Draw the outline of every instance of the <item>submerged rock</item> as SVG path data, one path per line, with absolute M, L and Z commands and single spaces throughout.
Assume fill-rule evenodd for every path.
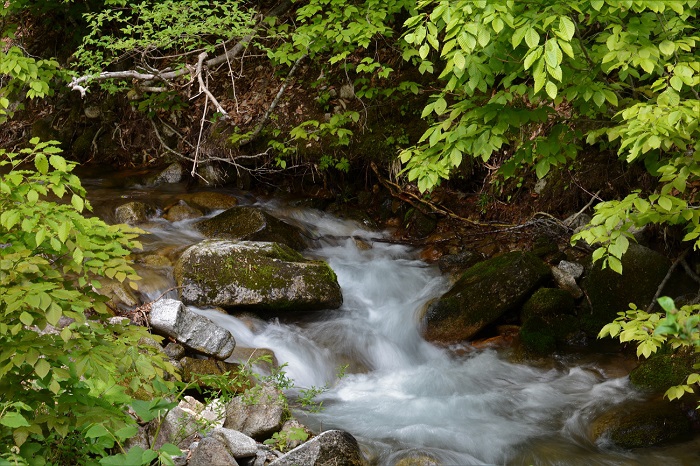
M 540 259 L 531 253 L 523 252 L 512 252 L 479 263 L 468 269 L 449 291 L 429 306 L 425 316 L 425 336 L 427 340 L 448 343 L 456 342 L 468 339 L 506 312 L 516 309 L 542 284 L 550 277 L 550 268 Z
M 187 249 L 177 262 L 174 273 L 183 301 L 190 304 L 222 307 L 226 308 L 247 307 L 263 310 L 306 311 L 338 308 L 342 303 L 342 294 L 335 274 L 326 262 L 308 260 L 286 245 L 276 243 L 243 241 L 204 241 Z
M 189 204 L 206 212 L 210 212 L 215 210 L 228 209 L 236 206 L 238 202 L 237 198 L 228 194 L 217 192 L 203 191 L 195 193 L 183 195 L 181 198 Z
M 183 345 L 196 351 L 222 360 L 228 358 L 232 353 L 235 347 L 235 341 L 233 335 L 227 330 L 220 327 L 207 318 L 188 309 L 179 301 L 168 299 L 162 299 L 153 303 L 149 314 L 150 324 L 154 330 L 165 335 L 173 338 Z
M 203 216 L 203 212 L 200 210 L 190 206 L 184 201 L 180 201 L 179 203 L 174 205 L 167 209 L 166 213 L 162 217 L 169 221 L 173 222 L 190 219 L 198 218 Z
M 322 433 L 276 460 L 268 466 L 320 466 L 324 465 L 343 466 L 365 466 L 365 462 L 356 439 L 349 433 L 339 430 L 330 430 Z
M 609 441 L 622 448 L 636 448 L 652 446 L 662 444 L 679 438 L 690 433 L 691 427 L 690 421 L 681 409 L 678 403 L 671 403 L 667 401 L 631 401 L 609 409 L 592 422 L 591 429 L 593 440 L 598 441 Z
M 136 201 L 132 201 L 117 207 L 115 211 L 115 221 L 119 224 L 123 224 L 134 225 L 144 223 L 148 220 L 149 216 L 154 213 L 154 209 L 142 202 Z
M 268 242 L 274 242 L 284 244 L 294 249 L 299 250 L 306 248 L 306 243 L 299 228 L 286 223 L 257 208 L 245 206 L 233 207 L 210 219 L 204 220 L 195 224 L 195 228 L 207 237 L 211 238 Z

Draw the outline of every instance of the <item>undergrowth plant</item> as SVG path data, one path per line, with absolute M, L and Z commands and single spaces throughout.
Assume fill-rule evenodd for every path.
M 647 358 L 666 346 L 674 350 L 682 348 L 689 348 L 696 352 L 700 352 L 700 304 L 691 304 L 676 308 L 674 301 L 668 297 L 661 297 L 658 301 L 664 313 L 648 313 L 637 308 L 634 304 L 630 304 L 630 309 L 625 312 L 620 312 L 618 318 L 603 327 L 598 336 L 602 338 L 608 336 L 618 339 L 622 342 L 633 342 L 637 344 L 637 356 Z M 696 386 L 700 386 L 700 373 L 692 373 L 687 378 L 685 383 L 671 387 L 664 393 L 669 400 L 680 398 L 686 393 L 694 393 Z M 700 365 L 695 365 L 695 369 L 700 369 Z
M 140 231 L 122 225 L 108 225 L 96 218 L 83 215 L 91 210 L 85 191 L 73 170 L 77 165 L 62 158 L 57 142 L 41 142 L 35 138 L 30 141 L 31 147 L 15 152 L 0 151 L 0 211 L 0 316 L 0 460 L 6 464 L 53 465 L 78 464 L 84 465 L 111 464 L 107 458 L 115 451 L 123 453 L 124 441 L 136 433 L 136 421 L 126 412 L 138 397 L 158 398 L 173 391 L 173 383 L 166 381 L 166 375 L 175 373 L 174 368 L 156 348 L 139 343 L 144 337 L 152 337 L 144 327 L 110 321 L 105 297 L 99 294 L 99 277 L 107 277 L 136 286 L 133 281 L 138 279 L 128 260 L 131 249 L 140 246 L 136 238 Z M 170 445 L 159 451 L 139 451 L 139 461 L 130 464 L 148 464 L 157 459 L 166 464 L 177 449 Z

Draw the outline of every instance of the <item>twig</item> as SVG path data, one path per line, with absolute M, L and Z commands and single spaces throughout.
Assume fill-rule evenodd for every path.
M 201 145 L 201 141 L 208 108 L 208 104 L 209 100 L 205 100 L 205 104 L 202 118 L 200 124 L 200 129 L 197 142 L 193 164 L 193 167 L 191 172 L 191 176 L 195 176 L 198 163 L 198 159 Z
M 649 305 L 647 306 L 646 311 L 648 314 L 652 310 L 657 300 L 660 296 L 665 286 L 670 279 L 674 271 L 679 264 L 679 263 L 683 262 L 688 253 L 692 250 L 688 248 L 673 262 L 666 274 L 664 278 L 657 288 L 656 292 Z
M 203 74 L 203 64 L 204 60 L 207 56 L 207 52 L 202 52 L 198 57 L 198 61 L 196 67 L 196 74 L 200 87 L 200 91 L 203 92 L 212 103 L 218 112 L 222 114 L 226 120 L 230 118 L 227 112 L 223 108 L 211 92 L 209 91 L 207 86 L 204 81 Z
M 583 214 L 596 200 L 600 200 L 601 199 L 597 196 L 601 193 L 599 189 L 592 197 L 589 201 L 582 209 L 572 216 L 567 219 L 564 223 L 569 228 L 579 216 Z

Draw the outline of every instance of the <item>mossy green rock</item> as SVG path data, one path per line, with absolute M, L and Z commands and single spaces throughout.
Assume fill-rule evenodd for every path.
M 658 445 L 674 440 L 689 434 L 691 427 L 690 422 L 677 403 L 670 403 L 666 401 L 652 401 L 648 402 L 632 401 L 611 408 L 594 420 L 591 427 L 592 440 L 607 439 L 622 448 L 637 448 Z
M 575 303 L 571 294 L 566 291 L 556 288 L 540 288 L 529 298 L 523 306 L 521 313 L 521 320 L 525 321 L 531 317 L 538 316 L 545 318 L 563 314 L 573 314 Z
M 286 223 L 257 208 L 245 206 L 231 208 L 212 218 L 196 223 L 194 227 L 208 238 L 236 240 L 274 242 L 285 244 L 294 249 L 301 250 L 305 248 L 306 244 L 299 228 Z
M 550 277 L 550 269 L 542 260 L 530 253 L 516 251 L 481 262 L 468 269 L 449 291 L 429 306 L 425 316 L 425 338 L 431 341 L 450 343 L 469 339 L 482 329 L 505 313 L 518 307 L 541 285 Z
M 639 366 L 632 370 L 630 374 L 630 382 L 637 388 L 662 393 L 672 386 L 684 383 L 688 375 L 697 371 L 693 369 L 693 365 L 700 362 L 700 357 L 696 354 L 684 351 L 677 354 L 658 354 L 640 362 Z
M 207 212 L 222 209 L 228 209 L 236 206 L 238 202 L 234 196 L 228 194 L 217 192 L 202 191 L 181 196 L 184 201 L 191 205 Z
M 609 268 L 601 269 L 600 264 L 593 264 L 588 275 L 582 282 L 582 286 L 590 300 L 591 309 L 585 320 L 585 331 L 592 336 L 596 336 L 603 326 L 618 317 L 617 313 L 627 311 L 629 303 L 635 303 L 642 309 L 650 303 L 671 265 L 671 261 L 664 256 L 646 247 L 632 243 L 622 259 L 623 275 L 618 274 Z M 665 287 L 662 296 L 669 296 L 674 298 L 687 293 L 696 293 L 697 285 L 683 273 L 681 268 L 677 268 Z
M 175 266 L 174 272 L 183 302 L 203 306 L 220 306 L 227 309 L 245 309 L 272 311 L 306 311 L 338 308 L 342 303 L 342 294 L 335 274 L 326 262 L 308 260 L 286 245 L 268 242 L 237 241 L 221 241 L 209 240 L 190 247 L 182 255 Z

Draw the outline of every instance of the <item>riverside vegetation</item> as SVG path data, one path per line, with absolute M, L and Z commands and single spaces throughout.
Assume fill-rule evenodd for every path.
M 15 145 L 14 123 L 69 94 L 102 92 L 133 107 L 152 134 L 155 148 L 165 157 L 191 164 L 193 174 L 216 162 L 254 175 L 320 173 L 323 179 L 362 174 L 374 161 L 385 174 L 400 172 L 395 179 L 404 191 L 435 206 L 428 194 L 459 183 L 485 186 L 479 199 L 516 202 L 526 184 L 561 177 L 581 178 L 593 164 L 609 164 L 642 174 L 638 185 L 588 187 L 598 202 L 589 225 L 571 238 L 595 246 L 592 259 L 622 274 L 621 258 L 634 240 L 633 229 L 648 226 L 695 251 L 700 241 L 697 189 L 700 170 L 698 0 L 447 1 L 371 0 L 352 2 L 325 0 L 267 2 L 147 1 L 132 5 L 123 0 L 38 1 L 9 0 L 2 8 L 3 55 L 0 61 L 0 119 L 6 144 Z M 127 259 L 139 231 L 121 226 L 110 226 L 81 214 L 90 208 L 73 168 L 49 139 L 57 135 L 65 147 L 78 147 L 75 136 L 50 132 L 44 141 L 32 140 L 28 149 L 2 151 L 0 288 L 4 318 L 0 328 L 0 386 L 5 388 L 0 420 L 4 459 L 19 462 L 34 456 L 61 465 L 60 456 L 78 446 L 93 459 L 108 455 L 134 433 L 134 420 L 125 413 L 140 389 L 156 399 L 172 392 L 175 384 L 164 377 L 173 370 L 160 354 L 137 342 L 149 334 L 143 328 L 104 321 L 105 307 L 95 277 L 106 276 L 122 282 L 137 279 Z M 698 305 L 677 306 L 662 298 L 660 314 L 631 308 L 600 333 L 639 343 L 639 356 L 649 356 L 664 345 L 700 347 Z M 237 87 L 256 79 L 257 64 L 275 69 L 276 97 L 252 118 L 238 111 Z M 376 124 L 386 118 L 382 108 L 418 122 L 406 132 Z M 118 154 L 120 124 L 100 110 L 113 131 L 93 130 L 87 148 L 110 133 Z M 359 156 L 351 148 L 378 137 L 390 142 L 377 154 Z M 201 143 L 203 133 L 222 136 L 226 157 L 218 156 Z M 303 86 L 311 104 L 283 110 L 286 94 L 297 96 Z M 696 373 L 666 394 L 673 399 L 693 389 L 700 377 Z M 140 451 L 144 464 L 158 458 L 165 462 L 174 450 L 166 446 L 160 451 Z M 47 331 L 64 317 L 75 321 L 57 333 Z M 397 150 L 403 167 L 395 170 Z M 167 407 L 154 403 L 151 413 Z M 60 46 L 46 46 L 59 36 Z

